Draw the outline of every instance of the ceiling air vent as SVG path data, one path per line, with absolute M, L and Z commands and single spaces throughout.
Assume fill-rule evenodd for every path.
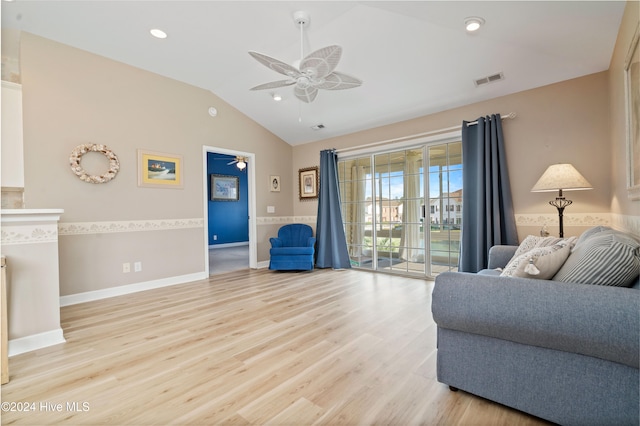
M 502 72 L 501 72 L 489 76 L 474 80 L 474 83 L 476 87 L 490 83 L 492 83 L 498 81 L 504 80 L 504 76 Z
M 314 131 L 320 130 L 325 128 L 324 124 L 319 124 L 312 126 L 311 129 L 316 130 Z

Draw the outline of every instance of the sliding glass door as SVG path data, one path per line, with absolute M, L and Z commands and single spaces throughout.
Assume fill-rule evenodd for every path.
M 457 269 L 460 246 L 460 233 L 462 222 L 462 161 L 461 142 L 457 142 L 428 147 L 429 215 L 430 266 L 432 275 Z
M 459 219 L 461 215 L 461 198 L 458 206 L 448 207 L 456 198 L 450 194 L 452 188 L 463 189 L 448 181 L 457 178 L 456 170 L 461 170 L 461 155 L 455 159 L 458 142 L 374 154 L 339 161 L 339 176 L 344 223 L 348 249 L 353 267 L 405 274 L 431 276 L 439 272 L 456 268 L 459 245 Z M 456 217 L 456 207 L 460 215 Z

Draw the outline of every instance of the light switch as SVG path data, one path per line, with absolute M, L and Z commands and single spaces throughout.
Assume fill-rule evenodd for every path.
M 267 206 L 267 213 L 275 213 L 275 206 Z

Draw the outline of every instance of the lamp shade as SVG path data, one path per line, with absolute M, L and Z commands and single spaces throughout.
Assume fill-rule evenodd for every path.
M 592 189 L 591 184 L 570 164 L 555 164 L 548 167 L 544 173 L 536 183 L 531 190 L 533 192 L 549 192 L 561 190 L 583 190 Z

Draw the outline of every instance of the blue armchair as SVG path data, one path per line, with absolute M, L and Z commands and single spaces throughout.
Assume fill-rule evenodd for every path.
M 314 249 L 316 238 L 312 236 L 313 232 L 311 227 L 305 224 L 290 224 L 284 226 L 279 229 L 277 238 L 270 238 L 271 247 L 270 252 L 270 259 L 269 270 L 312 270 L 314 267 Z

